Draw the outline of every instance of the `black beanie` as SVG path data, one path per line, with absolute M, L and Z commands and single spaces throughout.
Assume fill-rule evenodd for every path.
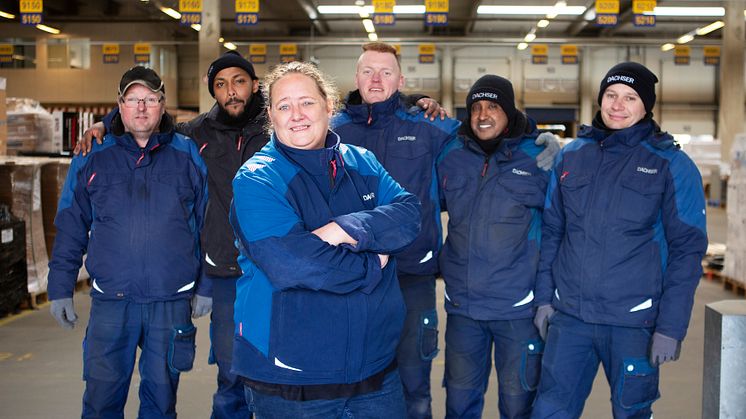
M 252 64 L 241 56 L 240 54 L 234 51 L 228 51 L 219 58 L 214 61 L 210 66 L 207 73 L 208 79 L 208 88 L 210 93 L 213 97 L 215 96 L 213 86 L 214 80 L 218 72 L 224 69 L 232 67 L 237 67 L 246 71 L 253 80 L 258 80 Z
M 635 90 L 643 102 L 646 112 L 650 113 L 656 102 L 655 85 L 658 81 L 656 75 L 643 65 L 635 62 L 623 62 L 612 67 L 607 73 L 601 81 L 598 99 L 599 107 L 602 102 L 603 95 L 608 86 L 619 83 L 624 84 Z
M 508 119 L 512 119 L 516 112 L 514 94 L 512 83 L 508 80 L 502 77 L 495 75 L 485 75 L 476 81 L 471 88 L 466 99 L 466 107 L 467 113 L 471 118 L 471 107 L 473 103 L 483 99 L 497 103 L 505 113 Z

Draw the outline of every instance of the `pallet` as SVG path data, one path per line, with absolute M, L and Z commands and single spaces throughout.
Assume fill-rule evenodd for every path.
M 41 305 L 49 301 L 47 291 L 35 293 L 30 293 L 25 301 L 20 305 L 20 309 L 25 309 L 38 310 Z M 80 292 L 84 290 L 89 290 L 90 288 L 87 280 L 78 280 L 75 285 L 74 293 Z
M 746 296 L 746 285 L 742 282 L 723 276 L 723 285 L 725 289 L 734 293 L 740 296 Z
M 746 297 L 746 284 L 724 275 L 723 275 L 721 271 L 705 268 L 703 270 L 703 278 L 710 281 L 717 282 L 722 282 L 724 289 L 732 292 L 739 296 L 743 296 Z

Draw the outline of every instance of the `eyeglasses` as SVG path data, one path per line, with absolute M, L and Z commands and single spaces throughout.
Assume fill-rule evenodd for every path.
M 140 102 L 144 103 L 147 108 L 153 108 L 158 107 L 163 100 L 163 97 L 159 97 L 149 96 L 151 97 L 141 98 L 130 97 L 122 98 L 121 101 L 126 108 L 136 108 L 139 106 Z

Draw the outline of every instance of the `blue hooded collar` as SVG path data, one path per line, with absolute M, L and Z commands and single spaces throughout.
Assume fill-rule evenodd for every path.
M 345 111 L 354 123 L 365 123 L 369 125 L 373 125 L 389 116 L 394 115 L 397 110 L 405 108 L 402 102 L 402 95 L 398 90 L 386 100 L 372 104 L 364 104 L 358 89 L 349 93 L 345 101 Z
M 663 150 L 678 147 L 673 138 L 669 133 L 662 131 L 656 122 L 650 118 L 645 118 L 636 124 L 630 127 L 618 130 L 607 130 L 589 125 L 582 125 L 579 130 L 578 137 L 589 138 L 601 143 L 606 147 L 611 147 L 617 144 L 625 145 L 629 147 L 633 147 L 645 141 L 655 148 Z

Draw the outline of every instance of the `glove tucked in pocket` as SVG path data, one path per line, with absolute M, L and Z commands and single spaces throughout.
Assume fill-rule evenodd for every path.
M 192 370 L 195 357 L 195 353 L 196 347 L 195 342 L 197 329 L 192 325 L 186 325 L 184 326 L 177 326 L 173 328 L 171 341 L 169 345 L 168 360 L 169 369 L 175 374 Z

